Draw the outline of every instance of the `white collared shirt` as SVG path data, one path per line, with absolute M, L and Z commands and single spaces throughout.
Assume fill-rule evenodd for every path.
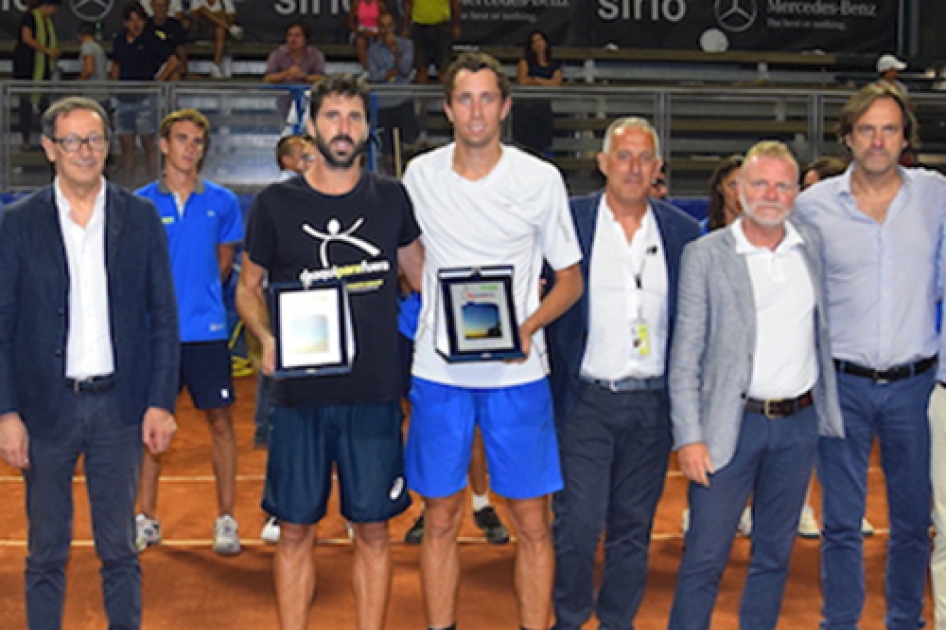
M 668 281 L 664 248 L 657 223 L 649 205 L 640 226 L 628 243 L 625 232 L 602 195 L 599 207 L 587 288 L 589 303 L 589 333 L 581 370 L 584 376 L 598 379 L 617 380 L 628 377 L 643 378 L 662 376 L 665 370 L 668 323 Z M 647 325 L 650 349 L 648 354 L 641 356 L 632 346 L 632 329 L 642 321 Z M 640 276 L 640 290 L 636 277 Z
M 730 228 L 736 240 L 736 252 L 745 256 L 753 289 L 756 321 L 756 344 L 753 356 L 753 371 L 748 393 L 749 397 L 759 399 L 783 399 L 796 397 L 813 388 L 818 376 L 818 368 L 815 345 L 815 300 L 814 289 L 802 251 L 803 239 L 790 223 L 785 223 L 785 237 L 774 250 L 752 245 L 745 236 L 742 219 L 737 219 Z
M 58 179 L 54 182 L 55 198 L 67 259 L 70 280 L 68 302 L 69 307 L 65 377 L 77 379 L 112 374 L 114 370 L 114 362 L 110 331 L 109 309 L 105 249 L 105 195 L 106 187 L 104 179 L 94 203 L 92 215 L 86 227 L 81 227 L 70 218 L 71 205 L 62 193 Z

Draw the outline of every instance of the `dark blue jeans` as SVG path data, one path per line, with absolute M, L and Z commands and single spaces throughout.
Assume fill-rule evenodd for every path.
M 117 393 L 113 391 L 74 395 L 73 404 L 62 410 L 62 432 L 51 438 L 30 438 L 30 467 L 25 472 L 29 546 L 25 576 L 27 616 L 30 630 L 58 630 L 62 627 L 66 564 L 69 556 L 73 530 L 73 478 L 79 456 L 83 454 L 96 551 L 100 560 L 105 608 L 111 630 L 137 630 L 141 624 L 141 573 L 135 544 L 134 503 L 137 492 L 142 448 L 141 423 L 129 425 L 121 422 Z
M 650 537 L 657 504 L 663 490 L 672 440 L 665 390 L 614 393 L 589 385 L 583 385 L 574 412 L 559 428 L 559 443 L 565 487 L 552 498 L 555 517 L 553 528 L 556 557 L 554 600 L 557 630 L 578 630 L 595 611 L 602 630 L 626 630 L 631 628 L 644 594 L 646 583 Z M 604 572 L 596 601 L 594 590 L 594 568 L 595 554 L 601 531 L 605 530 Z
M 670 630 L 708 630 L 722 575 L 728 561 L 739 519 L 749 496 L 753 496 L 753 524 L 751 558 L 740 607 L 740 628 L 747 630 L 774 630 L 777 626 L 799 518 L 816 458 L 818 439 L 818 420 L 813 406 L 785 418 L 770 419 L 758 413 L 744 413 L 736 450 L 731 461 L 711 476 L 709 487 L 691 483 L 689 487 L 690 523 L 675 592 L 669 626 Z
M 860 531 L 867 491 L 867 470 L 874 435 L 879 439 L 882 469 L 886 480 L 890 523 L 885 584 L 887 610 L 886 627 L 891 630 L 914 630 L 923 626 L 922 615 L 930 550 L 929 530 L 931 509 L 930 440 L 927 408 L 936 375 L 932 371 L 891 383 L 876 383 L 869 379 L 847 374 L 838 374 L 838 386 L 846 436 L 844 440 L 823 438 L 819 445 L 819 477 L 823 490 L 823 508 L 822 577 L 824 600 L 822 629 L 827 630 L 856 630 L 865 603 L 865 585 L 862 537 Z

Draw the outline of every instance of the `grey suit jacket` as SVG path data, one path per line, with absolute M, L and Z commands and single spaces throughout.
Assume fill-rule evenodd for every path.
M 677 315 L 670 360 L 669 389 L 675 449 L 697 442 L 706 442 L 715 470 L 719 470 L 729 463 L 735 451 L 752 373 L 756 336 L 756 318 L 752 285 L 745 257 L 736 252 L 736 240 L 728 228 L 708 235 L 688 245 L 684 251 L 679 288 Z M 822 250 L 820 236 L 808 226 L 792 222 L 804 241 L 803 250 L 815 293 L 815 336 L 820 377 L 812 390 L 822 436 L 844 437 L 825 313 Z

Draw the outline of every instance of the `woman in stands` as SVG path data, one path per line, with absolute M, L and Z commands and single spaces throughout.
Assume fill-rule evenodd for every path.
M 554 120 L 551 104 L 547 99 L 526 99 L 522 98 L 515 103 L 513 113 L 513 138 L 519 145 L 541 155 L 551 149 L 554 133 Z M 561 86 L 563 78 L 561 64 L 554 60 L 551 46 L 545 33 L 539 30 L 534 30 L 525 41 L 523 58 L 518 62 L 517 73 L 517 83 L 524 86 L 555 87 Z
M 358 59 L 364 69 L 368 70 L 367 50 L 370 43 L 378 35 L 380 15 L 388 12 L 386 4 L 381 0 L 352 0 L 348 16 L 348 26 L 352 33 Z
M 708 232 L 730 225 L 743 213 L 737 190 L 737 181 L 743 160 L 742 155 L 732 155 L 719 163 L 709 181 L 709 205 L 707 217 Z

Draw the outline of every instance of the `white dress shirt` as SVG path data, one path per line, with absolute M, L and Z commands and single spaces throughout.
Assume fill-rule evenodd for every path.
M 742 228 L 742 218 L 730 226 L 736 241 L 736 252 L 745 256 L 753 289 L 756 321 L 756 344 L 753 360 L 753 371 L 748 393 L 749 397 L 757 399 L 783 399 L 796 397 L 813 388 L 818 376 L 818 368 L 815 344 L 815 299 L 814 290 L 802 249 L 803 241 L 800 235 L 790 223 L 785 224 L 786 234 L 774 251 L 763 247 L 756 247 L 749 242 Z
M 113 374 L 114 370 L 113 350 L 111 340 L 105 250 L 105 196 L 106 186 L 103 178 L 99 193 L 95 199 L 91 218 L 84 228 L 70 219 L 71 205 L 63 194 L 57 178 L 54 184 L 56 205 L 66 253 L 69 274 L 68 325 L 65 377 L 76 379 Z
M 649 206 L 638 228 L 629 243 L 623 228 L 602 196 L 599 208 L 591 258 L 587 290 L 589 298 L 589 333 L 581 370 L 583 376 L 596 379 L 613 380 L 657 377 L 664 375 L 668 329 L 668 280 L 664 249 L 658 226 Z M 649 352 L 643 354 L 635 350 L 633 344 L 634 328 L 643 323 L 647 326 Z

